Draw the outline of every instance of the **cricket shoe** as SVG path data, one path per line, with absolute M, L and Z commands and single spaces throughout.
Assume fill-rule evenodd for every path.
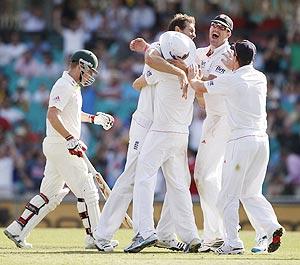
M 184 251 L 186 253 L 198 253 L 198 249 L 201 247 L 202 241 L 198 238 L 194 238 L 190 243 L 186 245 L 186 247 Z
M 267 251 L 270 253 L 274 252 L 280 247 L 281 243 L 281 238 L 284 232 L 284 229 L 281 227 L 279 228 L 273 232 L 272 236 L 269 238 L 268 243 L 268 247 Z
M 137 253 L 144 249 L 144 248 L 153 246 L 154 245 L 155 245 L 158 240 L 158 238 L 156 234 L 154 232 L 152 235 L 145 239 L 139 234 L 136 235 L 133 239 L 131 245 L 130 245 L 124 249 L 124 252 L 129 253 Z
M 155 243 L 155 247 L 168 249 L 174 251 L 184 251 L 186 247 L 186 244 L 175 239 L 170 239 L 172 240 L 158 240 L 156 244 Z
M 211 251 L 214 251 L 215 249 L 220 247 L 224 242 L 224 240 L 220 238 L 216 238 L 215 240 L 210 241 L 206 241 L 202 242 L 202 245 L 200 246 L 198 251 L 201 253 L 207 253 Z
M 229 255 L 234 254 L 232 255 L 239 254 L 243 254 L 245 250 L 243 247 L 233 247 L 224 243 L 224 244 L 215 250 L 215 253 L 221 255 Z
M 21 230 L 21 226 L 15 221 L 14 221 L 4 230 L 4 234 L 11 240 L 15 243 L 18 248 L 21 248 L 28 249 L 32 248 L 32 244 L 25 242 L 27 241 L 23 238 L 20 238 Z
M 113 252 L 114 248 L 119 244 L 118 241 L 114 240 L 109 241 L 111 240 L 101 239 L 95 239 L 95 247 L 101 252 Z
M 268 241 L 267 236 L 262 236 L 264 237 L 259 238 L 257 242 L 257 245 L 252 248 L 251 251 L 254 254 L 261 254 L 266 253 L 268 245 Z
M 86 235 L 85 242 L 85 249 L 98 249 L 96 245 L 95 239 L 90 235 Z M 111 240 L 110 242 L 114 249 L 115 248 L 119 245 L 119 242 L 116 240 Z M 101 238 L 100 240 L 102 240 Z

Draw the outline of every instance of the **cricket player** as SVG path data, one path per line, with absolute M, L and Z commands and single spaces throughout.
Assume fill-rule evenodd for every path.
M 199 104 L 206 109 L 206 118 L 204 121 L 202 135 L 197 154 L 195 166 L 194 176 L 199 194 L 204 220 L 203 237 L 203 243 L 199 249 L 200 252 L 208 252 L 223 244 L 223 234 L 222 221 L 218 213 L 216 206 L 217 199 L 221 186 L 221 176 L 225 150 L 225 146 L 229 135 L 229 127 L 227 123 L 224 101 L 223 97 L 220 95 L 213 97 L 207 94 L 203 96 L 197 96 Z M 200 67 L 203 74 L 203 80 L 211 80 L 230 71 L 222 62 L 223 54 L 230 50 L 230 46 L 228 40 L 232 33 L 233 27 L 233 23 L 230 17 L 224 14 L 220 14 L 213 19 L 209 30 L 209 38 L 210 46 L 197 49 L 196 56 L 196 62 Z M 256 254 L 265 251 L 267 242 L 266 237 L 259 225 L 253 224 L 257 233 L 257 245 L 252 249 Z M 161 56 L 155 51 L 150 56 L 146 56 L 147 64 L 153 68 L 165 72 L 171 71 L 166 69 L 166 65 L 160 64 Z M 143 51 L 149 44 L 142 39 L 138 38 L 133 44 L 135 51 Z M 186 71 L 186 66 L 183 61 L 178 58 L 169 60 L 173 65 Z M 185 28 L 184 34 L 193 34 L 192 28 Z M 171 227 L 167 222 L 163 227 Z
M 126 163 L 124 171 L 117 180 L 108 199 L 105 204 L 101 214 L 99 223 L 95 233 L 98 249 L 102 251 L 109 252 L 113 250 L 111 243 L 114 234 L 120 226 L 133 196 L 133 189 L 137 160 L 144 142 L 146 136 L 153 121 L 153 106 L 155 85 L 150 85 L 142 86 L 135 81 L 133 85 L 136 89 L 141 89 L 137 108 L 132 117 L 129 135 L 129 143 Z M 175 229 L 172 224 L 171 215 L 168 209 L 168 200 L 166 195 L 166 198 L 158 227 L 158 234 L 159 240 L 156 246 L 178 251 L 183 251 L 187 245 L 177 240 L 174 234 Z M 161 57 L 160 50 L 158 50 L 159 43 L 156 42 L 147 47 L 146 57 L 147 63 L 150 59 L 155 62 L 157 68 L 175 75 L 185 84 L 188 83 L 186 75 L 184 71 L 174 66 Z M 195 21 L 193 17 L 177 13 L 171 21 L 169 26 L 169 30 L 181 32 L 189 36 L 191 39 L 195 37 Z M 146 64 L 143 72 L 146 76 L 150 69 Z M 136 43 L 134 39 L 130 46 L 132 50 L 135 50 Z M 134 221 L 134 230 L 136 235 L 138 232 L 138 227 Z M 186 178 L 190 179 L 189 173 L 187 168 Z M 152 59 L 153 56 L 157 56 L 157 58 Z M 138 220 L 134 216 L 133 220 Z
M 188 127 L 191 122 L 193 109 L 194 93 L 192 89 L 187 90 L 186 98 L 183 97 L 180 84 L 177 76 L 156 71 L 156 72 L 149 71 L 144 76 L 145 80 L 145 84 L 156 84 L 154 103 L 154 110 L 153 123 L 147 135 L 137 162 L 137 168 L 134 186 L 133 207 L 133 217 L 137 218 L 139 233 L 135 237 L 131 246 L 126 249 L 126 252 L 136 253 L 147 247 L 154 245 L 158 239 L 154 228 L 153 215 L 153 205 L 154 191 L 156 180 L 156 174 L 159 168 L 162 167 L 167 186 L 168 200 L 171 216 L 174 223 L 176 232 L 183 242 L 188 243 L 188 252 L 197 252 L 201 242 L 197 230 L 193 213 L 191 195 L 189 191 L 189 185 L 185 176 L 187 171 L 187 157 Z M 186 61 L 186 65 L 191 65 L 195 60 L 195 52 L 196 50 L 194 42 L 184 34 L 178 32 L 170 31 L 161 35 L 160 40 L 160 47 L 163 58 L 168 59 L 178 57 Z
M 238 235 L 239 218 L 238 214 L 239 204 L 240 200 L 247 214 L 251 216 L 250 220 L 262 228 L 267 235 L 268 245 L 268 252 L 274 252 L 280 247 L 280 238 L 283 233 L 283 228 L 279 223 L 271 205 L 262 194 L 262 185 L 265 177 L 269 156 L 269 147 L 268 136 L 266 133 L 267 124 L 266 115 L 266 106 L 267 80 L 265 75 L 254 68 L 252 63 L 256 52 L 255 45 L 246 39 L 235 43 L 232 47 L 234 51 L 233 55 L 228 54 L 223 62 L 232 72 L 228 73 L 206 82 L 200 81 L 197 77 L 197 68 L 189 67 L 188 76 L 191 85 L 200 96 L 203 93 L 213 96 L 223 96 L 227 113 L 228 124 L 230 128 L 230 132 L 226 146 L 221 183 L 221 190 L 218 196 L 217 207 L 222 217 L 224 228 L 224 244 L 215 250 L 217 254 L 242 254 L 244 251 L 244 246 Z
M 94 75 L 97 74 L 98 60 L 96 56 L 90 51 L 86 50 L 79 50 L 72 55 L 69 69 L 57 80 L 52 89 L 50 95 L 46 124 L 46 136 L 43 142 L 43 151 L 46 158 L 46 164 L 44 173 L 44 177 L 42 181 L 39 194 L 35 196 L 26 204 L 24 212 L 4 230 L 4 234 L 16 244 L 19 248 L 30 248 L 33 246 L 26 242 L 26 238 L 36 225 L 51 211 L 57 207 L 68 193 L 70 189 L 78 199 L 77 208 L 87 234 L 85 240 L 85 248 L 95 248 L 94 240 L 92 235 L 99 221 L 100 213 L 98 201 L 99 199 L 98 191 L 82 157 L 86 147 L 80 140 L 81 128 L 81 122 L 88 122 L 100 125 L 106 130 L 111 129 L 115 118 L 107 114 L 99 112 L 93 115 L 82 112 L 82 102 L 81 87 L 91 85 L 95 80 Z M 66 183 L 68 188 L 64 187 Z
M 197 97 L 200 105 L 205 106 L 206 113 L 206 117 L 203 124 L 203 129 L 196 158 L 194 176 L 197 187 L 200 197 L 200 201 L 204 219 L 203 228 L 203 243 L 198 251 L 202 252 L 208 252 L 220 246 L 223 242 L 223 222 L 220 217 L 216 206 L 217 200 L 221 187 L 221 179 L 226 143 L 229 136 L 229 126 L 227 121 L 225 104 L 223 95 L 216 95 L 204 94 L 203 97 Z M 213 19 L 209 30 L 209 38 L 210 46 L 197 49 L 197 62 L 203 74 L 202 80 L 208 81 L 231 71 L 222 63 L 223 54 L 231 50 L 228 40 L 232 33 L 233 27 L 233 23 L 230 17 L 224 14 L 220 14 Z M 252 250 L 256 253 L 260 253 L 266 250 L 267 243 L 266 236 L 261 227 L 252 220 L 256 233 L 256 238 L 257 244 Z M 248 218 L 252 219 L 250 213 Z

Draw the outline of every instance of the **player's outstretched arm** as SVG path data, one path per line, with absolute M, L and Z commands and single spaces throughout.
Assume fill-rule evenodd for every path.
M 150 44 L 149 44 L 142 38 L 137 38 L 133 40 L 132 40 L 129 45 L 130 50 L 135 51 L 133 52 L 138 52 L 143 53 L 149 48 Z
M 180 83 L 182 89 L 184 90 L 187 88 L 188 84 L 188 80 L 185 71 L 175 66 L 164 59 L 161 55 L 156 49 L 151 49 L 150 47 L 145 54 L 145 63 L 151 67 L 152 68 L 160 72 L 163 72 L 171 74 L 178 76 Z
M 83 122 L 87 122 L 95 124 L 100 125 L 104 128 L 102 129 L 108 130 L 113 126 L 114 120 L 113 116 L 110 115 L 106 113 L 101 112 L 97 112 L 95 115 L 86 113 L 82 111 L 81 114 L 81 121 Z

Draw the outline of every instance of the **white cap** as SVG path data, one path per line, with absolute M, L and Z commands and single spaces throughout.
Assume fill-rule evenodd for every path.
M 193 41 L 189 37 L 182 33 L 174 31 L 169 31 L 162 34 L 159 39 L 160 46 L 162 53 L 163 57 L 166 59 L 174 59 L 177 57 L 184 59 L 185 63 L 189 66 L 193 64 L 195 62 L 196 56 L 196 47 Z

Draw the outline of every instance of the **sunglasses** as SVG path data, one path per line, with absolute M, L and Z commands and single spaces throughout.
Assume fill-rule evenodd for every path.
M 172 58 L 176 60 L 176 59 L 180 58 L 178 59 L 186 60 L 184 59 L 188 58 L 189 54 L 189 51 L 188 53 L 183 55 L 184 56 L 177 56 L 172 54 L 171 51 L 169 53 Z
M 228 30 L 229 32 L 229 29 L 225 26 L 219 23 L 215 22 L 211 22 L 211 26 L 214 28 L 217 28 L 221 30 L 222 31 Z

